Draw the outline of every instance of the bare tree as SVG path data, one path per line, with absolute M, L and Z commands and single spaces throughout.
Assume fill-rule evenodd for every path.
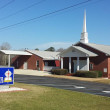
M 6 65 L 7 63 L 7 59 L 8 61 L 7 55 L 6 55 L 1 52 L 0 53 L 0 65 Z M 11 47 L 9 43 L 8 42 L 4 42 L 0 47 L 0 50 L 7 50 L 11 49 Z
M 3 42 L 5 43 L 2 43 L 1 47 L 0 45 L 0 50 L 10 50 L 11 48 L 10 44 L 7 42 Z
M 57 52 L 61 52 L 65 50 L 63 48 L 59 48 L 58 50 L 57 48 Z

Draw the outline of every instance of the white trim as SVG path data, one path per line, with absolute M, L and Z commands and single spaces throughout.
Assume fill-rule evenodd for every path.
M 63 57 L 61 57 L 61 69 L 63 69 Z
M 71 73 L 71 57 L 69 57 L 69 73 Z
M 89 57 L 87 57 L 87 71 L 89 71 Z
M 28 52 L 23 51 L 19 51 L 7 50 L 0 50 L 1 52 L 7 55 L 10 55 L 8 54 L 13 55 L 33 55 Z
M 79 57 L 77 57 L 77 72 L 79 69 Z

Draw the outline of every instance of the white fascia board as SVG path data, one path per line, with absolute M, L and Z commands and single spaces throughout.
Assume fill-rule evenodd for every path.
M 7 55 L 33 55 L 29 53 L 24 51 L 18 51 L 6 50 L 0 50 L 1 52 Z

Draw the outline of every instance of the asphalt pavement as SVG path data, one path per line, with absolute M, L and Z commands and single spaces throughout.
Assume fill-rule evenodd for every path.
M 82 92 L 90 94 L 105 96 L 110 97 L 110 85 L 98 83 L 92 82 L 82 81 L 70 79 L 55 78 L 51 77 L 39 76 L 21 75 L 15 74 L 15 82 L 30 84 L 32 84 L 44 86 L 57 88 L 62 89 L 74 91 Z

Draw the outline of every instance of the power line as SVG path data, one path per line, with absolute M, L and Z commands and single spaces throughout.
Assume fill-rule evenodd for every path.
M 100 2 L 105 1 L 103 0 L 98 0 L 94 2 L 93 2 L 90 4 L 86 4 L 77 8 L 74 9 L 82 8 L 83 7 L 92 5 L 97 3 Z M 94 0 L 92 0 L 92 1 L 93 1 Z
M 17 11 L 4 17 L 0 18 L 0 20 L 8 19 L 10 17 L 22 12 L 30 8 L 32 8 L 32 7 L 37 5 L 47 0 L 42 0 L 40 1 L 35 3 L 27 7 Z
M 1 7 L 0 8 L 1 9 L 5 8 L 6 7 L 15 1 L 16 0 L 12 0 L 10 1 Z
M 51 15 L 56 13 L 61 12 L 63 11 L 77 6 L 90 2 L 92 0 L 86 0 L 88 1 L 81 2 L 77 4 L 69 6 L 70 7 L 65 7 L 65 8 L 54 11 L 40 16 L 26 20 L 20 22 L 10 25 L 0 28 L 0 30 L 3 30 L 17 25 L 23 24 L 27 22 L 30 22 L 34 20 L 39 19 L 43 17 Z

